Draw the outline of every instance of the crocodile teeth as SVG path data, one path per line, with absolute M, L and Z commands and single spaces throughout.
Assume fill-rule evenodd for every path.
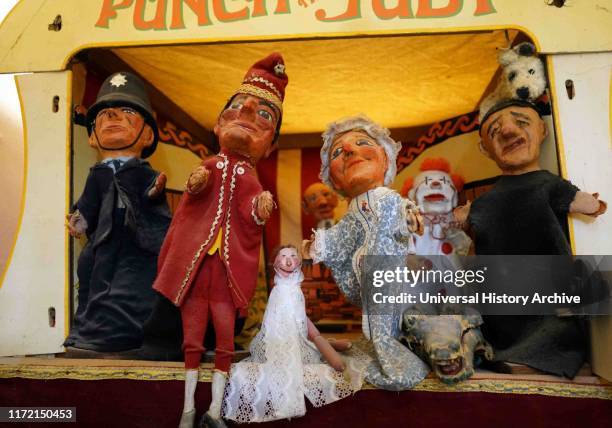
M 436 361 L 436 365 L 441 373 L 448 375 L 452 375 L 456 374 L 461 371 L 463 365 L 461 357 L 449 360 L 442 360 Z

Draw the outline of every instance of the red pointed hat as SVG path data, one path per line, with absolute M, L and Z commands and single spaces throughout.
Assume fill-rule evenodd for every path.
M 248 70 L 242 83 L 236 92 L 238 94 L 245 94 L 257 96 L 270 102 L 278 108 L 282 113 L 282 104 L 284 99 L 286 86 L 288 83 L 288 77 L 285 71 L 285 66 L 284 61 L 280 53 L 275 52 L 257 62 Z

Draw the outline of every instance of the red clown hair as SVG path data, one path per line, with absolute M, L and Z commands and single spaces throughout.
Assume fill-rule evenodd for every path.
M 420 167 L 420 171 L 428 171 L 432 170 L 437 171 L 442 171 L 448 174 L 450 174 L 451 169 L 450 164 L 445 158 L 439 157 L 441 158 L 427 158 L 422 162 Z
M 444 158 L 441 157 L 437 158 L 428 158 L 423 161 L 420 166 L 420 171 L 441 171 L 449 174 L 458 193 L 463 189 L 464 183 L 464 179 L 460 176 L 456 174 L 450 174 L 451 168 L 449 161 Z M 403 197 L 407 197 L 408 193 L 414 184 L 414 177 L 408 177 L 404 182 L 400 191 L 400 193 Z
M 404 182 L 400 191 L 400 195 L 405 198 L 407 197 L 408 193 L 412 187 L 414 182 L 414 178 L 412 177 L 408 177 Z
M 451 174 L 451 180 L 452 180 L 456 190 L 458 191 L 456 192 L 461 192 L 465 183 L 464 184 L 464 179 L 460 176 L 456 174 Z

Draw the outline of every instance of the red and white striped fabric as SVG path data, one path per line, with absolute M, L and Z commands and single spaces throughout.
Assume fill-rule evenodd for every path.
M 316 223 L 314 218 L 305 214 L 302 209 L 302 196 L 305 189 L 311 184 L 319 180 L 320 163 L 320 148 L 311 148 L 284 150 L 276 150 L 266 159 L 259 162 L 256 169 L 263 187 L 274 195 L 278 206 L 266 224 L 264 239 L 266 254 L 270 254 L 273 249 L 279 245 L 291 243 L 299 247 L 303 237 L 309 237 Z

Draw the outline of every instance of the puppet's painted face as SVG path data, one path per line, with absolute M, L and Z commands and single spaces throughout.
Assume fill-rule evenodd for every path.
M 215 126 L 214 131 L 218 138 L 221 147 L 249 158 L 253 164 L 257 163 L 260 159 L 266 157 L 270 152 L 279 118 L 279 114 L 274 106 L 266 100 L 251 95 L 239 94 L 233 98 L 229 106 L 221 113 Z
M 351 198 L 359 195 L 367 191 L 383 185 L 387 164 L 387 158 L 383 147 L 378 144 L 376 140 L 363 131 L 359 130 L 353 130 L 340 135 L 334 141 L 329 151 L 330 179 L 334 187 L 341 192 Z
M 336 195 L 329 187 L 322 183 L 313 183 L 305 190 L 303 200 L 303 206 L 305 212 L 314 216 L 319 221 L 333 218 L 335 208 L 338 204 L 338 200 Z
M 275 271 L 282 276 L 287 276 L 301 268 L 301 258 L 298 254 L 296 249 L 292 247 L 287 248 L 282 248 L 276 257 L 274 264 Z
M 541 145 L 547 134 L 546 126 L 535 110 L 527 107 L 510 106 L 491 115 L 482 126 L 481 136 L 483 147 L 489 157 L 494 160 L 500 169 L 507 174 L 533 167 L 539 169 L 539 159 Z
M 123 106 L 102 109 L 97 115 L 95 119 L 94 130 L 90 137 L 89 142 L 92 147 L 98 147 L 104 154 L 114 154 L 118 156 L 123 156 L 127 155 L 131 156 L 140 157 L 143 149 L 149 146 L 153 143 L 154 136 L 150 127 L 146 125 L 143 116 L 137 111 L 131 107 Z M 126 147 L 136 140 L 138 137 L 138 141 L 132 147 Z
M 421 172 L 415 181 L 419 183 L 416 189 L 414 198 L 424 214 L 443 214 L 448 213 L 453 209 L 457 202 L 457 193 L 450 176 L 446 173 L 442 171 L 436 171 L 433 170 Z

